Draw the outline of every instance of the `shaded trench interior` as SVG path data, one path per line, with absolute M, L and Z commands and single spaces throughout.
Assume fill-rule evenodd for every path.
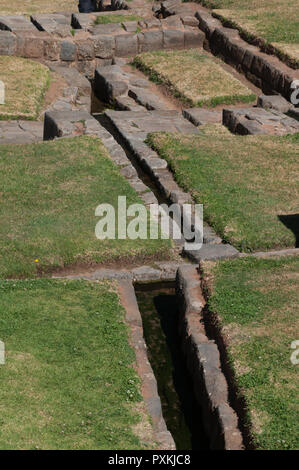
M 148 357 L 157 381 L 158 391 L 161 401 L 164 420 L 175 442 L 177 450 L 204 450 L 209 449 L 209 443 L 204 431 L 201 409 L 196 400 L 193 389 L 193 380 L 189 373 L 181 347 L 181 343 L 178 328 L 178 303 L 175 292 L 175 283 L 161 283 L 139 284 L 135 286 L 136 296 L 142 318 L 145 341 L 148 349 Z

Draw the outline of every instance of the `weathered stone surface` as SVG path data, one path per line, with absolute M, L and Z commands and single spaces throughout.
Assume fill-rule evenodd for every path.
M 76 29 L 82 29 L 87 30 L 92 24 L 92 20 L 90 15 L 88 14 L 78 13 L 74 13 L 72 14 L 71 25 Z
M 199 26 L 199 22 L 197 18 L 194 16 L 188 16 L 181 15 L 181 19 L 184 26 L 198 27 Z
M 158 204 L 158 201 L 154 194 L 151 192 L 147 192 L 142 194 L 141 193 L 140 197 L 146 205 L 154 204 Z
M 36 15 L 32 15 L 31 18 L 32 23 L 41 31 L 45 31 L 51 34 L 55 34 L 61 36 L 59 37 L 64 37 L 71 36 L 71 15 L 55 14 L 38 14 Z
M 91 60 L 95 58 L 94 42 L 88 39 L 86 40 L 79 40 L 75 42 L 75 43 L 77 47 L 77 56 L 78 60 Z
M 161 23 L 158 19 L 154 18 L 149 18 L 151 19 L 145 19 L 143 22 L 145 28 L 150 29 L 154 29 L 161 28 Z
M 261 108 L 240 108 L 236 109 L 223 109 L 223 124 L 227 126 L 231 132 L 237 133 L 242 135 L 253 134 L 285 135 L 299 132 L 299 122 L 296 120 L 274 110 L 268 110 Z
M 45 60 L 56 61 L 60 59 L 61 43 L 61 41 L 54 38 L 44 39 L 44 56 Z
M 234 247 L 228 244 L 203 244 L 200 250 L 194 251 L 190 250 L 185 252 L 187 256 L 191 257 L 198 262 L 205 260 L 213 260 L 238 257 L 239 253 Z
M 96 25 L 92 27 L 92 34 L 97 35 L 101 35 L 105 34 L 112 35 L 116 35 L 120 34 L 123 35 L 124 31 L 123 26 L 122 28 L 121 24 L 115 23 L 111 23 L 109 24 L 102 24 Z
M 137 31 L 138 25 L 137 21 L 130 21 L 126 22 L 123 22 L 121 23 L 125 31 L 127 31 L 129 33 L 136 33 Z
M 152 172 L 156 170 L 165 169 L 168 167 L 166 160 L 160 159 L 162 158 L 153 157 L 149 157 L 147 158 L 142 158 L 141 162 L 148 172 Z
M 94 73 L 97 66 L 97 65 L 96 59 L 92 60 L 82 60 L 78 61 L 77 66 L 78 71 L 82 74 L 86 76 L 88 79 L 92 80 L 94 77 Z M 101 60 L 102 59 L 97 59 L 97 60 Z
M 131 75 L 129 78 L 129 82 L 130 86 L 144 88 L 149 88 L 150 84 L 148 80 L 146 79 L 141 78 L 138 76 Z
M 62 41 L 60 55 L 61 60 L 64 61 L 74 61 L 76 58 L 76 46 L 74 43 L 67 41 Z
M 19 121 L 0 121 L 0 145 L 5 144 L 21 144 L 37 142 L 43 140 L 43 122 Z
M 133 112 L 125 111 L 118 111 L 106 110 L 105 114 L 113 123 L 124 138 L 132 138 L 140 135 L 144 140 L 149 132 L 157 132 L 161 131 L 170 132 L 178 132 L 199 134 L 199 130 L 194 126 L 183 118 L 179 112 L 174 110 Z M 143 144 L 135 140 L 133 145 L 136 147 L 147 147 Z M 147 148 L 150 155 L 154 152 Z
M 207 38 L 210 38 L 216 29 L 217 28 L 222 27 L 222 25 L 220 21 L 215 18 L 212 17 L 209 13 L 205 13 L 201 11 L 197 11 L 195 15 L 199 22 L 199 26 L 202 31 L 206 34 Z
M 50 140 L 56 137 L 67 137 L 67 136 L 83 134 L 84 132 L 84 126 L 87 127 L 91 123 L 95 123 L 95 126 L 100 126 L 98 122 L 86 111 L 54 111 L 50 112 L 46 112 L 44 119 L 44 140 Z
M 143 193 L 148 191 L 148 187 L 140 180 L 139 179 L 135 180 L 131 180 L 130 182 L 130 185 L 134 188 L 137 193 Z
M 157 269 L 155 269 L 149 266 L 143 266 L 139 268 L 137 268 L 132 270 L 133 279 L 138 282 L 148 282 L 156 280 L 159 280 L 161 276 L 161 271 Z
M 95 78 L 94 80 L 95 90 L 102 98 L 104 100 L 108 102 L 112 102 L 115 98 L 120 96 L 126 94 L 128 90 L 128 82 L 120 67 L 117 65 L 113 65 L 109 66 L 103 67 L 98 67 L 95 72 Z
M 222 119 L 222 111 L 204 109 L 202 108 L 191 108 L 189 109 L 185 109 L 181 112 L 183 112 L 183 116 L 195 125 L 198 126 L 209 123 L 220 123 L 221 125 Z
M 0 31 L 0 55 L 5 55 L 10 56 L 14 55 L 16 51 L 17 41 L 16 37 L 12 32 L 6 31 Z
M 184 47 L 184 31 L 174 30 L 164 30 L 163 33 L 163 38 L 164 48 L 169 49 L 183 49 Z
M 150 110 L 154 110 L 165 109 L 165 106 L 163 102 L 161 102 L 161 99 L 155 95 L 155 94 L 150 91 L 143 88 L 135 87 L 130 87 L 128 94 L 131 97 L 139 104 L 145 107 L 146 109 Z
M 161 25 L 163 29 L 182 29 L 183 26 L 180 15 L 171 15 L 173 16 L 169 16 L 161 21 Z
M 203 47 L 205 36 L 203 32 L 195 28 L 186 28 L 184 32 L 184 46 L 186 49 L 194 47 Z
M 26 58 L 30 58 L 43 59 L 44 55 L 44 42 L 50 38 L 49 34 L 45 32 L 41 32 L 33 33 L 26 31 L 22 32 L 16 32 L 17 44 L 17 48 L 16 55 Z
M 133 56 L 137 54 L 138 52 L 138 44 L 137 35 L 135 34 L 131 34 L 123 35 L 125 34 L 121 34 L 115 37 L 115 55 L 119 57 L 124 57 Z
M 287 113 L 291 107 L 292 105 L 286 99 L 281 96 L 277 95 L 268 96 L 264 95 L 262 95 L 258 97 L 257 107 L 258 106 L 265 109 L 273 109 L 282 113 Z
M 137 173 L 136 169 L 130 164 L 128 164 L 128 165 L 122 168 L 121 169 L 120 171 L 122 175 L 126 177 L 127 179 L 136 178 L 138 176 Z
M 143 107 L 137 104 L 135 100 L 134 99 L 127 96 L 121 95 L 123 96 L 116 97 L 114 101 L 116 109 L 126 111 L 142 111 Z
M 203 230 L 203 240 L 205 244 L 218 244 L 222 243 L 222 240 L 210 226 L 204 225 Z
M 35 26 L 24 16 L 19 15 L 21 16 L 0 16 L 0 30 L 6 30 L 14 32 L 25 31 L 33 32 L 37 32 L 37 30 Z
M 139 37 L 142 36 L 142 41 L 139 41 L 140 47 L 140 52 L 144 52 L 162 49 L 163 47 L 163 35 L 162 31 L 146 31 L 137 36 Z
M 80 95 L 91 96 L 91 85 L 88 79 L 84 75 L 80 74 L 76 68 L 53 64 L 50 64 L 49 66 L 51 70 L 52 70 L 63 76 L 67 83 L 69 85 L 73 87 L 77 87 L 79 91 Z
M 241 433 L 238 428 L 238 418 L 236 414 L 230 406 L 226 403 L 220 403 L 216 409 L 216 414 L 215 418 L 219 424 L 219 434 L 217 439 L 212 443 L 211 449 L 215 449 L 224 448 L 227 450 L 242 450 L 244 446 L 243 445 L 243 441 Z

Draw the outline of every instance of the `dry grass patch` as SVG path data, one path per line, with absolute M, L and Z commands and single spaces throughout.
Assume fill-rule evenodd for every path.
M 263 259 L 247 258 L 216 263 L 203 263 L 203 273 L 208 293 L 209 308 L 220 328 L 226 344 L 228 356 L 239 392 L 245 399 L 247 408 L 245 422 L 245 426 L 249 429 L 254 446 L 261 449 L 298 449 L 297 417 L 298 403 L 297 397 L 298 385 L 298 365 L 291 363 L 291 355 L 294 351 L 291 347 L 292 342 L 299 338 L 299 317 L 298 313 L 299 295 L 299 257 L 287 257 L 282 258 Z
M 4 81 L 5 89 L 5 104 L 0 106 L 0 119 L 4 120 L 11 119 L 24 119 L 33 120 L 37 119 L 39 113 L 43 102 L 45 93 L 49 85 L 50 77 L 50 70 L 45 66 L 36 62 L 26 59 L 14 57 L 0 56 L 0 80 Z
M 204 52 L 200 52 L 196 50 L 172 51 L 166 52 L 162 51 L 140 54 L 134 60 L 133 64 L 149 75 L 151 80 L 156 82 L 165 84 L 175 96 L 181 99 L 187 104 L 191 106 L 216 106 L 219 104 L 231 104 L 239 102 L 250 102 L 255 101 L 256 97 L 249 88 L 248 88 L 235 77 L 224 69 L 221 65 L 221 61 L 208 55 Z
M 12 0 L 8 2 L 7 0 L 0 0 L 0 15 L 29 15 L 43 13 L 66 12 L 78 12 L 78 0 L 53 0 L 50 2 L 47 0 Z
M 204 217 L 224 239 L 243 251 L 267 250 L 299 246 L 299 187 L 298 183 L 299 165 L 299 134 L 283 137 L 261 136 L 237 136 L 221 130 L 221 126 L 209 126 L 202 126 L 200 135 L 190 135 L 157 133 L 149 136 L 149 142 L 169 164 L 180 186 L 193 195 L 195 201 L 204 205 Z

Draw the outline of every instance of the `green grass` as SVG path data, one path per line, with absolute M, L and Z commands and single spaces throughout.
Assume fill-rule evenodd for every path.
M 202 106 L 204 105 L 214 107 L 220 104 L 232 104 L 242 102 L 250 103 L 256 100 L 256 95 L 235 77 L 224 69 L 219 59 L 210 57 L 207 53 L 192 49 L 187 51 L 158 51 L 140 54 L 134 58 L 133 65 L 148 75 L 150 79 L 156 83 L 165 85 L 173 95 L 187 105 L 192 106 Z
M 134 203 L 143 203 L 109 157 L 101 141 L 90 137 L 77 137 L 31 145 L 2 145 L 0 163 L 0 215 L 1 219 L 0 234 L 0 278 L 32 276 L 73 264 L 87 265 L 121 260 L 133 262 L 139 259 L 168 257 L 171 243 L 167 240 L 129 240 L 98 240 L 95 235 L 95 227 L 100 218 L 95 216 L 95 208 L 102 203 L 108 203 L 117 208 L 118 196 L 127 196 L 127 205 Z
M 266 259 L 247 258 L 220 262 L 216 264 L 205 262 L 203 266 L 203 274 L 208 292 L 209 318 L 218 324 L 225 342 L 230 365 L 234 373 L 238 394 L 244 397 L 246 404 L 245 425 L 249 429 L 254 446 L 259 449 L 298 449 L 298 365 L 293 365 L 290 359 L 292 354 L 291 343 L 299 338 L 298 306 L 299 302 L 299 257 L 286 257 Z
M 15 120 L 19 119 L 32 120 L 37 120 L 44 101 L 44 97 L 50 83 L 50 71 L 47 67 L 34 61 L 18 57 L 14 57 L 0 56 L 0 80 L 5 84 L 5 103 L 0 106 L 0 120 Z
M 238 136 L 225 132 L 216 132 L 217 126 L 201 126 L 202 134 L 197 136 L 160 133 L 149 135 L 148 142 L 169 164 L 179 185 L 185 190 L 190 192 L 197 203 L 203 203 L 204 219 L 212 225 L 219 235 L 239 249 L 245 252 L 295 247 L 299 240 L 298 225 L 298 180 L 299 134 L 283 137 L 261 136 Z
M 97 16 L 97 17 L 94 24 L 99 25 L 97 24 L 101 24 L 120 23 L 130 21 L 137 21 L 135 22 L 141 21 L 145 18 L 135 15 L 124 15 L 120 14 L 118 15 L 109 15 Z
M 128 342 L 128 332 L 124 322 L 124 311 L 119 302 L 114 284 L 106 282 L 92 283 L 81 281 L 58 281 L 44 279 L 32 281 L 1 281 L 0 338 L 5 343 L 6 363 L 0 366 L 0 412 L 1 418 L 0 449 L 137 449 L 155 446 L 154 442 L 140 441 L 137 431 L 142 419 L 145 427 L 151 429 L 148 418 L 142 409 L 139 379 L 132 365 L 135 361 L 135 356 Z

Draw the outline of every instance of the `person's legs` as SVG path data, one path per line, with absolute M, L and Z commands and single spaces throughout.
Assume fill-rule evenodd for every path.
M 79 12 L 82 13 L 90 13 L 94 11 L 95 11 L 95 0 L 79 0 Z

